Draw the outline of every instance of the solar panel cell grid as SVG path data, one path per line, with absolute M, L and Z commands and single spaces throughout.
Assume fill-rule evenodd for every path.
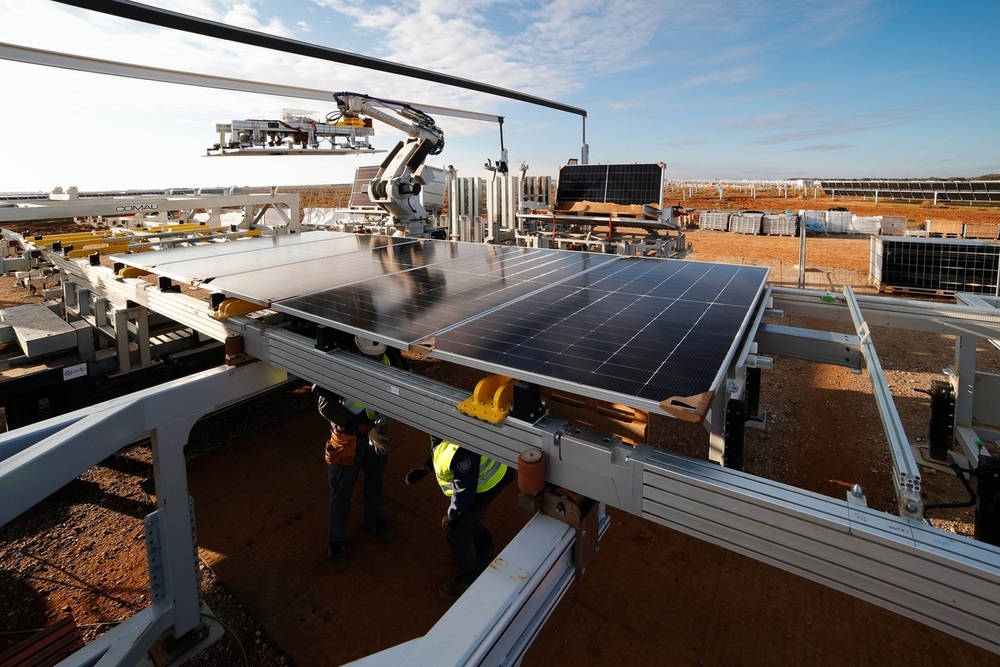
M 227 294 L 270 303 L 271 308 L 331 327 L 367 335 L 402 348 L 430 345 L 432 355 L 475 368 L 636 407 L 669 412 L 660 402 L 675 396 L 702 396 L 717 390 L 727 361 L 733 355 L 769 273 L 764 268 L 550 250 L 437 241 L 357 236 L 324 232 L 308 240 L 256 243 L 251 251 L 232 254 L 233 260 L 222 260 L 209 250 L 172 254 L 172 250 L 128 256 L 136 266 L 172 267 L 180 279 L 205 275 L 205 267 L 214 268 L 212 287 Z

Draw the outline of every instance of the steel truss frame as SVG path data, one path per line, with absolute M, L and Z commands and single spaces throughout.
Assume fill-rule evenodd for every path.
M 866 507 L 858 494 L 839 500 L 647 446 L 629 447 L 616 438 L 546 417 L 531 424 L 511 417 L 496 425 L 472 418 L 456 409 L 466 391 L 340 351 L 319 350 L 314 339 L 267 318 L 236 317 L 221 323 L 208 317 L 205 303 L 183 294 L 161 292 L 142 280 L 114 278 L 108 269 L 53 255 L 65 279 L 85 285 L 110 301 L 143 305 L 218 340 L 240 336 L 246 353 L 266 363 L 210 374 L 224 389 L 192 384 L 173 401 L 157 401 L 157 412 L 113 402 L 101 407 L 101 414 L 113 416 L 115 442 L 155 430 L 154 449 L 157 495 L 186 508 L 186 477 L 179 451 L 193 420 L 227 402 L 224 377 L 260 373 L 259 386 L 270 386 L 286 373 L 336 389 L 415 427 L 460 442 L 476 443 L 482 453 L 514 465 L 520 452 L 529 447 L 541 448 L 548 460 L 547 482 L 571 489 L 587 497 L 770 564 L 873 603 L 1000 654 L 1000 552 L 998 548 L 926 526 L 911 517 L 889 515 Z M 952 379 L 961 387 L 974 383 L 975 338 L 1000 339 L 1000 317 L 971 306 L 932 305 L 922 302 L 775 288 L 764 299 L 756 320 L 761 337 L 746 340 L 732 364 L 729 386 L 739 385 L 744 367 L 767 366 L 761 354 L 780 353 L 835 360 L 838 345 L 844 366 L 860 366 L 862 356 L 874 371 L 865 323 L 957 335 L 961 343 Z M 0 437 L 0 494 L 17 501 L 4 505 L 0 519 L 5 522 L 122 445 L 79 436 L 93 431 L 96 418 L 59 418 Z M 174 570 L 163 580 L 186 611 L 157 599 L 125 628 L 93 649 L 110 651 L 141 624 L 143 640 L 170 630 L 178 636 L 193 628 L 197 581 Z M 775 332 L 759 322 L 763 316 L 781 313 L 853 322 L 860 333 L 855 337 L 806 338 L 803 346 L 783 345 L 796 338 L 794 326 Z M 157 521 L 171 520 L 167 551 L 190 548 L 194 530 L 189 516 L 176 512 Z M 956 411 L 957 430 L 979 438 L 986 432 L 974 422 L 971 386 Z M 721 435 L 726 393 L 721 392 L 706 421 L 714 448 Z M 71 433 L 53 433 L 60 425 L 72 425 Z M 106 664 L 128 664 L 127 660 L 105 659 Z M 171 567 L 182 557 L 168 556 Z M 172 391 L 176 383 L 154 391 Z M 538 544 L 543 552 L 555 547 Z

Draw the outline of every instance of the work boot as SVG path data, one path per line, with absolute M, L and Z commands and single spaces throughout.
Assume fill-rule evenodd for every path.
M 454 602 L 470 587 L 472 582 L 465 580 L 461 577 L 447 581 L 439 588 L 439 596 L 443 599 L 449 602 Z
M 390 542 L 396 538 L 396 533 L 385 519 L 380 517 L 370 526 L 364 528 L 365 532 L 369 533 L 384 542 Z
M 328 554 L 328 564 L 332 571 L 341 571 L 345 569 L 348 563 L 346 542 L 339 542 L 330 544 Z

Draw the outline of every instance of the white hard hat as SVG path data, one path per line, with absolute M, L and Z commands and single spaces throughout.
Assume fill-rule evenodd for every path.
M 385 343 L 380 342 L 358 336 L 355 336 L 355 343 L 359 351 L 363 354 L 371 356 L 380 356 L 385 353 L 387 347 Z

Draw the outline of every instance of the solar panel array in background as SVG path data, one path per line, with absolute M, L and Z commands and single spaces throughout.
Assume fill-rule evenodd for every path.
M 560 168 L 558 179 L 557 204 L 586 201 L 624 205 L 651 204 L 661 204 L 663 187 L 663 165 L 659 163 L 649 164 L 566 165 Z
M 376 175 L 380 167 L 378 166 L 362 166 L 357 168 L 353 185 L 349 201 L 349 207 L 354 208 L 367 208 L 374 209 L 379 207 L 370 199 L 368 188 L 369 183 Z

